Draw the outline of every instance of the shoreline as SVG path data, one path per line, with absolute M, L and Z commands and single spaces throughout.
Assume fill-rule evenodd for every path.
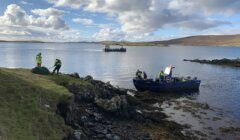
M 162 139 L 188 139 L 205 138 L 209 136 L 216 139 L 220 136 L 215 132 L 215 128 L 204 126 L 204 131 L 198 130 L 194 130 L 194 124 L 188 124 L 182 123 L 174 117 L 178 111 L 187 113 L 191 115 L 194 120 L 198 120 L 204 123 L 204 119 L 209 117 L 212 123 L 224 120 L 224 116 L 207 116 L 215 109 L 210 107 L 205 103 L 199 103 L 189 100 L 178 101 L 180 95 L 170 94 L 156 94 L 148 92 L 139 92 L 134 90 L 114 87 L 110 84 L 98 80 L 94 80 L 91 76 L 81 77 L 77 73 L 56 75 L 44 75 L 32 74 L 29 69 L 12 69 L 0 68 L 0 82 L 5 81 L 5 86 L 0 88 L 2 100 L 6 100 L 10 105 L 9 97 L 17 95 L 16 101 L 19 96 L 24 100 L 17 104 L 20 106 L 25 106 L 25 104 L 31 105 L 38 97 L 29 102 L 28 98 L 37 95 L 41 97 L 41 102 L 37 103 L 36 110 L 46 111 L 54 116 L 54 120 L 56 116 L 60 122 L 54 123 L 47 119 L 47 124 L 39 124 L 46 125 L 46 131 L 61 131 L 66 128 L 67 132 L 61 133 L 61 138 L 64 133 L 65 140 L 69 140 L 78 137 L 83 138 L 129 139 L 151 139 L 155 140 Z M 220 133 L 228 134 L 232 137 L 235 133 L 239 134 L 239 127 L 222 127 Z M 25 85 L 30 88 L 15 86 L 19 89 L 9 88 L 13 83 L 16 85 Z M 42 130 L 38 130 L 35 135 L 42 135 L 46 137 L 51 137 L 41 134 Z M 22 114 L 21 118 L 12 118 L 12 122 L 16 119 L 26 118 L 27 116 Z M 7 103 L 5 106 L 3 101 L 3 108 L 8 109 Z M 183 119 L 187 116 L 182 115 L 177 117 Z M 7 94 L 9 90 L 14 92 L 11 94 Z M 57 128 L 60 123 L 63 128 Z M 31 114 L 38 118 L 34 113 L 30 111 Z M 54 128 L 48 129 L 50 124 Z M 22 127 L 19 131 L 26 131 Z M 15 80 L 10 83 L 8 81 L 12 79 Z M 34 120 L 31 125 L 36 125 Z M 42 129 L 39 126 L 35 129 Z M 13 106 L 12 111 L 17 106 Z M 43 91 L 38 93 L 39 89 Z M 18 111 L 26 110 L 24 108 Z M 1 117 L 5 118 L 3 113 Z M 216 131 L 220 131 L 218 127 Z M 1 137 L 5 138 L 5 134 Z M 170 113 L 165 109 L 170 110 Z M 16 78 L 20 80 L 15 81 Z M 197 125 L 203 125 L 201 123 Z

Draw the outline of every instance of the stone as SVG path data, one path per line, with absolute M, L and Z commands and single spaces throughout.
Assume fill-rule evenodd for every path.
M 68 74 L 70 77 L 78 78 L 79 79 L 80 78 L 79 74 L 75 72 L 76 73 Z
M 92 81 L 93 79 L 93 77 L 89 75 L 85 77 L 84 80 L 88 81 Z

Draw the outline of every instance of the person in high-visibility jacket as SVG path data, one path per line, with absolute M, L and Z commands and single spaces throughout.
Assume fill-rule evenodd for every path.
M 159 80 L 162 81 L 165 79 L 165 75 L 163 71 L 162 70 L 159 74 Z
M 42 63 L 42 58 L 41 53 L 38 53 L 36 57 L 36 61 L 37 67 L 41 67 Z
M 54 67 L 55 67 L 52 74 L 56 73 L 55 72 L 56 70 L 58 75 L 59 73 L 59 71 L 61 67 L 62 63 L 60 59 L 56 59 L 55 62 Z

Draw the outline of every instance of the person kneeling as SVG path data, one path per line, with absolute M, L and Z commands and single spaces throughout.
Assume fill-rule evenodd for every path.
M 52 74 L 56 73 L 54 72 L 57 71 L 57 76 L 59 73 L 59 71 L 61 67 L 62 63 L 60 59 L 56 59 L 55 62 L 54 67 L 55 67 L 52 73 Z

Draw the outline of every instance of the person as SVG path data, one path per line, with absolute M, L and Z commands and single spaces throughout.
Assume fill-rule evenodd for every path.
M 136 77 L 140 79 L 142 79 L 142 72 L 138 69 L 136 72 Z
M 165 79 L 165 75 L 163 71 L 162 70 L 159 74 L 159 80 L 162 81 Z
M 36 57 L 36 59 L 37 67 L 41 67 L 42 63 L 42 58 L 41 53 L 38 53 Z
M 52 73 L 52 74 L 56 73 L 54 72 L 57 71 L 57 76 L 59 73 L 59 71 L 61 67 L 62 63 L 60 59 L 56 59 L 55 62 L 54 67 L 55 67 Z
M 143 75 L 142 77 L 146 80 L 147 79 L 147 75 L 145 71 L 144 70 Z

